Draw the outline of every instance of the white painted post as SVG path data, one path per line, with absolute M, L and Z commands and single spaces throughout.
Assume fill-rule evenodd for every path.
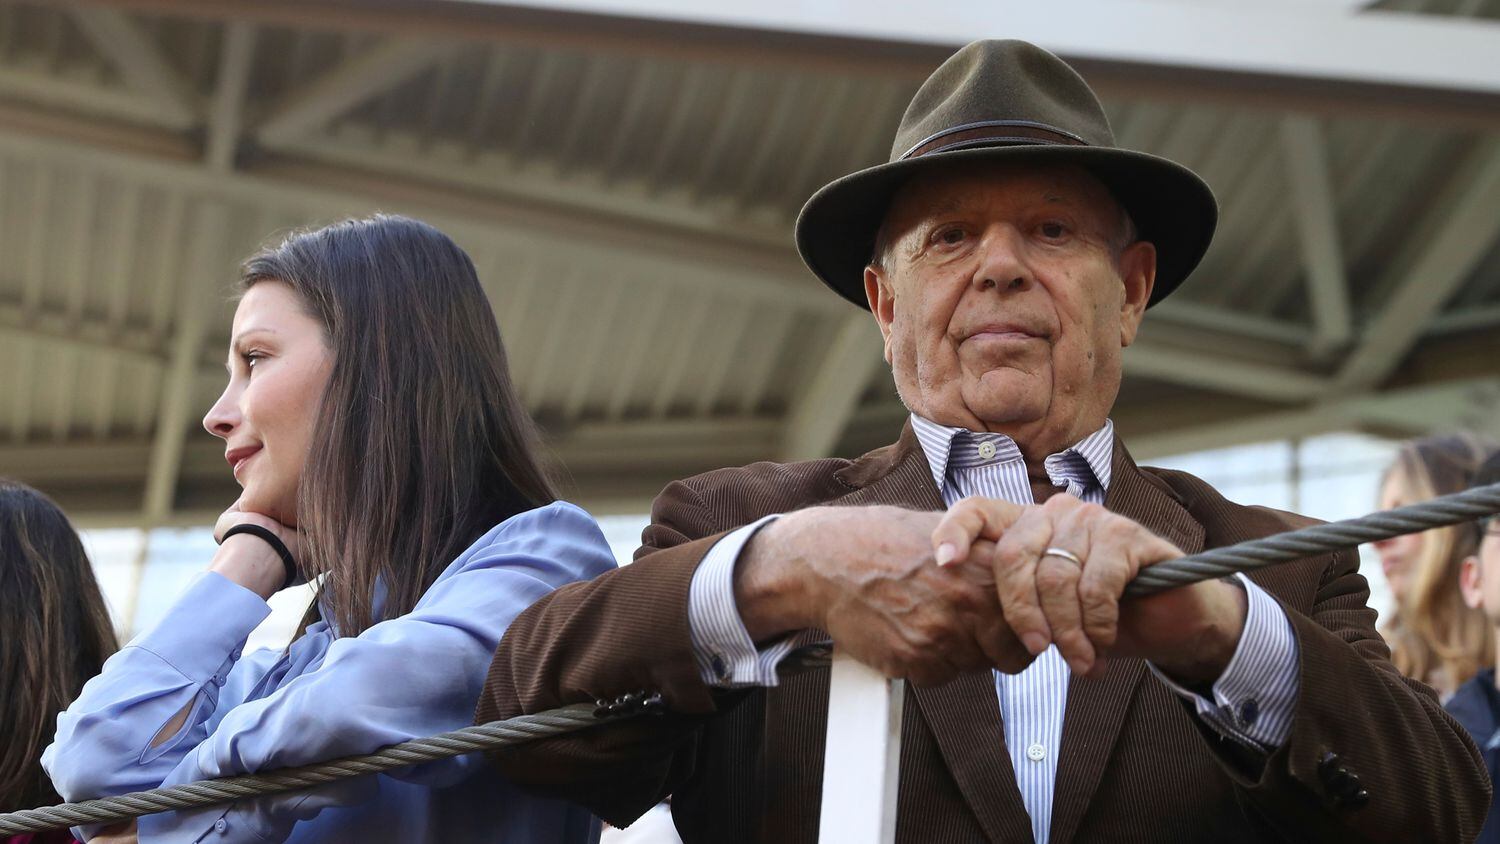
M 891 680 L 836 649 L 832 660 L 819 840 L 825 844 L 890 844 L 894 841 L 904 686 L 904 680 Z

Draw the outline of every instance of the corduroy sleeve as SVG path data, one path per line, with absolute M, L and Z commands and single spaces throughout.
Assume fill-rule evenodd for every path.
M 643 533 L 643 546 L 633 563 L 589 581 L 560 588 L 534 604 L 513 622 L 497 649 L 476 714 L 479 723 L 640 691 L 662 693 L 667 713 L 634 719 L 583 734 L 533 742 L 493 754 L 492 761 L 514 782 L 537 792 L 578 802 L 612 825 L 627 825 L 672 792 L 676 784 L 691 774 L 701 720 L 738 695 L 713 690 L 700 679 L 689 630 L 689 588 L 698 563 L 722 535 L 701 496 L 686 483 L 676 482 L 667 487 L 653 505 L 652 523 Z
M 1293 840 L 1381 840 L 1472 841 L 1479 831 L 1490 803 L 1491 785 L 1477 750 L 1461 726 L 1444 712 L 1431 688 L 1400 676 L 1389 660 L 1389 652 L 1375 628 L 1375 612 L 1367 606 L 1368 589 L 1353 551 L 1330 555 L 1310 614 L 1284 606 L 1298 644 L 1300 688 L 1287 741 L 1271 755 L 1256 760 L 1238 752 L 1236 743 L 1204 733 L 1248 806 Z

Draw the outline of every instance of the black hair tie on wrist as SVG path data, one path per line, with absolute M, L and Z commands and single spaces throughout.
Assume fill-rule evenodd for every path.
M 295 584 L 298 573 L 296 563 L 290 551 L 277 535 L 269 529 L 257 525 L 246 523 L 242 523 L 229 528 L 219 540 L 219 544 L 236 534 L 248 534 L 258 537 L 270 545 L 276 552 L 282 561 L 285 572 L 285 580 L 279 589 L 286 589 Z

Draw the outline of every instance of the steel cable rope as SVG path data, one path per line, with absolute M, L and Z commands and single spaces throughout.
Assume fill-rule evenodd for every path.
M 664 710 L 660 695 L 642 692 L 592 704 L 578 704 L 399 743 L 373 753 L 291 768 L 197 782 L 117 796 L 0 814 L 0 836 L 67 826 L 110 823 L 162 811 L 224 803 L 245 797 L 270 795 L 478 751 L 488 751 Z M 1500 487 L 1498 483 L 1367 516 L 1300 529 L 1162 562 L 1141 572 L 1125 589 L 1128 596 L 1150 595 L 1174 587 L 1349 548 L 1369 542 L 1483 518 L 1500 513 Z M 812 646 L 782 664 L 790 672 L 826 666 L 828 646 Z

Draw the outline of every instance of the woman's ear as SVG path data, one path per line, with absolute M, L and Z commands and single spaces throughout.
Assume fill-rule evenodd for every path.
M 1482 576 L 1482 569 L 1477 555 L 1470 555 L 1462 561 L 1459 576 L 1459 585 L 1461 594 L 1466 605 L 1473 609 L 1481 609 L 1483 601 Z

